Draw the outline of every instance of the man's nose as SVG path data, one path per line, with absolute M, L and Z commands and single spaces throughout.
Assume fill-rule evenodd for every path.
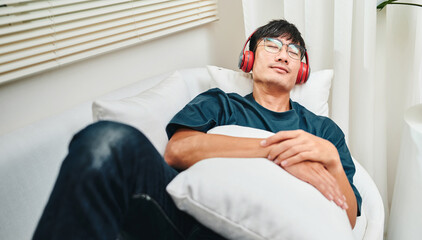
M 287 64 L 289 60 L 289 57 L 287 51 L 287 47 L 285 44 L 280 51 L 281 52 L 277 53 L 275 57 L 277 62 L 279 61 L 284 62 Z

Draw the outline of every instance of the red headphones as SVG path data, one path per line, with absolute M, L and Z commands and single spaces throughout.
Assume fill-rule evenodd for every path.
M 254 61 L 254 53 L 251 51 L 245 51 L 246 46 L 252 36 L 255 32 L 253 32 L 249 37 L 246 42 L 240 54 L 239 59 L 238 68 L 245 72 L 250 72 L 252 69 Z M 305 52 L 305 57 L 306 63 L 302 62 L 301 63 L 296 81 L 296 84 L 304 84 L 308 80 L 310 73 L 310 68 L 308 64 L 308 55 L 306 50 Z

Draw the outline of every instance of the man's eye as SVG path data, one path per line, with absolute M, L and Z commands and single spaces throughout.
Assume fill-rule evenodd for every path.
M 289 51 L 289 53 L 295 55 L 295 56 L 299 56 L 299 53 L 294 51 Z

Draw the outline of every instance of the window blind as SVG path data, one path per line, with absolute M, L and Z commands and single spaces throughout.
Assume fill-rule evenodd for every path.
M 100 1 L 86 0 L 62 0 L 42 1 L 20 0 L 0 0 L 0 84 L 28 75 L 103 53 L 156 38 L 217 20 L 217 0 L 104 0 Z

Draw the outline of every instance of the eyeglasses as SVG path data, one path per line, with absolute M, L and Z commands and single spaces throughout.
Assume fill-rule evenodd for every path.
M 263 42 L 264 48 L 267 52 L 276 54 L 280 52 L 285 44 L 280 41 L 279 39 L 271 38 L 263 38 Z M 287 45 L 287 52 L 290 57 L 297 60 L 302 59 L 306 51 L 307 50 L 303 47 L 299 45 L 291 43 Z

